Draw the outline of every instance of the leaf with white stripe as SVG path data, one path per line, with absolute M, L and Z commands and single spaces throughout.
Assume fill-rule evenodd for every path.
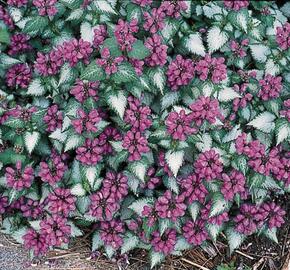
M 45 89 L 41 82 L 40 78 L 37 78 L 35 79 L 29 84 L 28 89 L 26 93 L 26 94 L 36 96 L 40 96 L 44 94 L 46 90 Z
M 191 34 L 187 37 L 186 37 L 184 41 L 185 43 L 185 47 L 189 52 L 194 53 L 198 55 L 203 56 L 205 55 L 205 48 L 202 41 L 201 37 L 199 33 L 194 33 L 196 34 Z
M 266 133 L 269 133 L 274 129 L 275 125 L 274 120 L 276 117 L 272 113 L 265 111 L 257 116 L 250 122 L 247 125 L 253 126 L 255 128 Z
M 91 24 L 88 22 L 83 22 L 80 27 L 81 38 L 86 41 L 91 42 L 89 43 L 93 43 L 94 34 L 93 31 Z
M 180 168 L 182 165 L 184 157 L 184 151 L 179 151 L 173 152 L 170 150 L 166 153 L 165 158 L 167 163 L 174 176 L 176 177 Z
M 259 62 L 263 63 L 266 62 L 267 58 L 267 56 L 271 53 L 270 48 L 262 44 L 257 44 L 259 45 L 251 45 L 249 46 L 251 51 L 251 53 L 254 59 Z
M 227 42 L 229 37 L 228 36 L 226 33 L 221 31 L 219 27 L 215 26 L 214 26 L 208 30 L 207 40 L 210 54 L 211 53 L 214 52 L 218 50 Z
M 95 0 L 94 3 L 98 11 L 100 11 L 106 13 L 117 14 L 116 12 L 111 5 L 107 0 L 101 0 L 103 1 L 97 0 Z
M 275 130 L 277 145 L 284 141 L 285 140 L 289 137 L 290 137 L 290 127 L 289 122 L 285 119 L 278 119 L 276 123 L 276 126 Z
M 222 89 L 218 94 L 218 100 L 222 102 L 225 102 L 230 101 L 236 98 L 240 98 L 241 97 L 240 94 L 239 94 L 230 87 L 226 87 Z
M 123 118 L 125 110 L 127 103 L 127 99 L 125 95 L 124 95 L 122 91 L 119 91 L 117 94 L 113 94 L 109 96 L 108 100 L 109 104 L 110 107 L 116 111 L 121 118 Z
M 26 131 L 24 135 L 24 141 L 27 151 L 28 151 L 30 155 L 34 149 L 37 145 L 39 141 L 41 136 L 39 132 L 33 131 L 34 132 L 30 132 Z

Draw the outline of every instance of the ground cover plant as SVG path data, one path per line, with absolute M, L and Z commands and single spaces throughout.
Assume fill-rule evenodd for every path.
M 84 231 L 91 231 L 92 251 L 101 250 L 110 258 L 139 248 L 148 250 L 152 267 L 160 263 L 170 254 L 181 255 L 182 251 L 214 241 L 222 234 L 226 237 L 231 251 L 237 248 L 247 236 L 257 233 L 277 242 L 276 231 L 285 221 L 285 211 L 276 200 L 277 195 L 282 195 L 290 191 L 290 93 L 290 44 L 289 3 L 281 7 L 270 1 L 226 1 L 78 0 L 8 0 L 0 2 L 0 105 L 0 169 L 0 212 L 3 216 L 3 232 L 10 234 L 35 256 L 44 256 L 50 249 L 67 247 L 71 239 L 82 235 Z

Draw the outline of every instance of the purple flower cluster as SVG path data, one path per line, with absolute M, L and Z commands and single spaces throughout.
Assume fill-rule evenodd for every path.
M 6 77 L 6 82 L 9 87 L 17 88 L 19 87 L 23 88 L 27 88 L 31 80 L 32 76 L 32 72 L 30 68 L 27 64 L 16 64 L 7 70 Z
M 267 101 L 265 100 L 273 99 L 279 97 L 279 95 L 282 89 L 282 78 L 283 77 L 279 76 L 276 77 L 269 74 L 268 74 L 261 80 L 259 80 L 260 90 L 258 94 L 258 95 L 261 99 Z
M 208 53 L 204 58 L 196 63 L 195 71 L 196 71 L 199 76 L 199 79 L 203 81 L 207 80 L 210 76 L 212 82 L 216 84 L 217 84 L 226 79 L 227 77 L 227 69 L 225 63 L 224 65 L 225 59 L 222 57 L 217 58 L 213 57 L 213 59 Z
M 244 175 L 240 172 L 236 170 L 234 170 L 229 174 L 223 173 L 222 176 L 223 184 L 222 182 L 221 192 L 226 200 L 233 200 L 235 194 L 239 194 L 245 192 L 245 184 L 246 180 Z
M 10 43 L 8 53 L 10 55 L 17 55 L 17 54 L 26 52 L 32 50 L 32 47 L 28 42 L 30 38 L 28 35 L 21 33 L 17 33 L 10 37 Z
M 44 117 L 43 116 L 43 121 L 46 123 L 47 127 L 47 129 L 45 129 L 49 132 L 52 132 L 56 130 L 57 128 L 61 128 L 62 127 L 63 117 L 62 112 L 58 110 L 58 106 L 59 105 L 55 104 L 51 106 L 50 106 L 47 111 Z
M 234 11 L 239 11 L 240 9 L 248 7 L 249 3 L 249 0 L 224 0 L 224 6 L 229 9 L 236 10 Z
M 102 158 L 102 147 L 100 146 L 99 139 L 95 138 L 96 139 L 91 139 L 87 138 L 82 146 L 78 147 L 76 151 L 77 156 L 76 157 L 77 161 L 78 159 L 82 164 L 89 165 L 96 165 Z
M 243 58 L 247 55 L 245 48 L 246 47 L 248 46 L 249 42 L 249 40 L 247 39 L 243 39 L 245 40 L 242 40 L 240 44 L 237 41 L 233 40 L 230 42 L 230 48 L 232 52 L 233 52 L 236 57 Z
M 115 249 L 119 248 L 123 243 L 123 240 L 122 235 L 125 231 L 124 225 L 121 221 L 117 220 L 114 220 L 110 221 L 104 221 L 100 223 L 101 237 L 105 244 L 110 246 L 114 248 Z
M 5 175 L 8 188 L 9 187 L 19 191 L 30 187 L 33 181 L 34 177 L 34 171 L 32 167 L 28 166 L 27 166 L 23 168 L 22 167 L 21 161 L 17 161 L 15 167 L 16 168 L 8 167 L 6 169 L 6 173 Z
M 54 16 L 58 11 L 55 5 L 57 2 L 57 0 L 33 0 L 33 4 L 38 10 L 39 15 L 42 16 Z
M 118 57 L 112 57 L 110 52 L 108 48 L 104 48 L 101 52 L 101 59 L 97 59 L 96 62 L 98 65 L 104 68 L 106 74 L 109 75 L 116 73 L 118 70 L 118 66 L 122 61 L 123 63 L 123 58 L 122 56 Z
M 71 121 L 74 128 L 77 133 L 81 134 L 86 131 L 89 132 L 95 132 L 98 130 L 97 125 L 101 120 L 101 118 L 99 115 L 98 111 L 95 109 L 91 110 L 87 115 L 86 112 L 81 109 L 77 110 L 78 118 Z
M 175 59 L 169 64 L 167 72 L 166 72 L 168 83 L 170 87 L 173 91 L 175 91 L 182 86 L 188 85 L 190 82 L 194 77 L 195 68 L 194 65 L 193 61 L 190 59 L 184 59 L 181 55 L 177 55 Z
M 183 235 L 188 242 L 188 243 L 192 244 L 196 246 L 201 245 L 204 241 L 208 239 L 209 237 L 208 233 L 205 227 L 205 223 L 204 220 L 200 219 L 199 219 L 195 221 L 190 221 L 186 222 L 182 229 L 183 231 Z
M 7 4 L 12 6 L 19 7 L 25 6 L 28 2 L 28 0 L 7 0 Z
M 287 22 L 281 27 L 278 26 L 276 29 L 276 41 L 279 46 L 282 50 L 287 50 L 290 46 L 290 23 Z
M 98 81 L 92 82 L 88 82 L 77 79 L 75 85 L 70 91 L 71 94 L 81 103 L 82 103 L 87 99 L 90 97 L 94 99 L 96 102 L 98 99 L 98 98 L 97 94 L 99 86 L 99 82 Z
M 161 236 L 158 231 L 154 231 L 152 234 L 152 238 L 151 243 L 155 252 L 160 252 L 166 254 L 164 255 L 169 255 L 174 249 L 174 247 L 177 241 L 177 237 L 176 232 L 174 229 L 167 229 Z
M 166 64 L 167 58 L 167 52 L 168 46 L 163 44 L 162 43 L 162 39 L 159 35 L 155 34 L 153 34 L 152 37 L 148 37 L 144 44 L 149 49 L 151 54 L 146 58 L 145 59 L 146 64 L 152 67 L 157 66 L 163 66 Z
M 192 134 L 196 132 L 197 130 L 193 127 L 192 126 L 192 118 L 191 114 L 186 114 L 184 110 L 180 110 L 180 112 L 179 113 L 175 112 L 171 112 L 169 113 L 165 122 L 167 129 L 168 133 L 171 134 L 173 139 L 182 141 L 186 140 L 187 136 Z

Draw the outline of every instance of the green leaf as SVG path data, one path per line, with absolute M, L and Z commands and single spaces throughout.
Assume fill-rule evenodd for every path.
M 44 29 L 48 24 L 48 20 L 46 17 L 40 16 L 36 16 L 30 19 L 30 20 L 26 22 L 24 29 L 22 30 L 23 32 L 28 34 L 32 36 L 33 36 L 40 32 L 44 30 Z
M 210 28 L 207 35 L 207 40 L 209 51 L 210 53 L 214 52 L 218 50 L 227 42 L 229 37 L 228 36 L 226 32 L 220 30 L 222 29 L 218 28 L 220 27 L 214 26 Z
M 235 169 L 240 171 L 245 175 L 248 169 L 247 163 L 247 159 L 243 156 L 239 156 L 233 160 L 232 165 Z
M 100 1 L 98 0 L 94 0 L 95 8 L 96 6 L 97 12 L 98 10 L 101 14 L 106 13 L 117 15 L 117 13 L 113 7 L 112 6 L 110 2 L 111 1 L 105 0 Z
M 10 42 L 10 36 L 7 30 L 5 29 L 0 28 L 0 43 L 4 43 L 9 44 Z
M 108 48 L 110 52 L 110 56 L 115 57 L 121 56 L 122 54 L 121 49 L 120 51 L 119 46 L 117 42 L 115 37 L 110 37 L 112 38 L 107 38 L 104 42 L 102 46 L 104 48 Z
M 178 194 L 179 192 L 179 186 L 175 177 L 164 177 L 163 180 L 164 185 L 169 189 L 175 193 Z
M 124 96 L 124 91 L 119 90 L 121 91 L 118 92 L 110 95 L 109 96 L 107 100 L 108 105 L 115 111 L 117 112 L 120 117 L 121 118 L 123 119 L 124 114 L 127 103 L 127 99 L 125 95 Z
M 212 200 L 212 205 L 210 211 L 210 217 L 212 217 L 220 214 L 226 211 L 229 207 L 228 203 L 221 194 L 217 193 L 213 195 Z
M 149 77 L 151 80 L 154 86 L 159 90 L 162 95 L 164 94 L 164 90 L 166 85 L 166 79 L 165 70 L 161 68 L 156 68 L 154 69 L 150 69 L 148 73 L 149 73 Z
M 132 49 L 129 53 L 128 51 L 128 56 L 131 58 L 140 59 L 140 60 L 145 58 L 150 55 L 150 51 L 146 48 L 141 40 L 136 40 L 132 46 Z
M 124 241 L 121 248 L 121 254 L 127 253 L 128 252 L 132 250 L 137 247 L 139 243 L 139 239 L 136 235 L 130 234 L 129 234 L 125 237 L 124 237 L 123 241 Z
M 31 132 L 28 132 L 28 131 L 24 133 L 24 137 L 23 137 L 26 148 L 29 153 L 30 155 L 38 143 L 40 139 L 40 133 L 35 131 Z
M 163 219 L 159 219 L 159 227 L 160 235 L 164 235 L 163 234 L 167 229 L 172 228 L 174 224 L 171 220 L 166 218 L 161 218 Z
M 100 81 L 104 79 L 105 79 L 105 74 L 102 68 L 95 63 L 95 61 L 93 62 L 85 68 L 81 75 L 81 79 L 83 80 L 94 81 Z
M 263 230 L 263 234 L 268 238 L 278 244 L 279 242 L 277 236 L 277 228 L 274 228 L 270 229 L 268 228 Z
M 269 133 L 274 129 L 275 125 L 274 120 L 276 117 L 272 113 L 265 111 L 257 116 L 250 122 L 246 125 L 250 125 L 259 130 L 266 133 Z
M 282 142 L 288 138 L 290 137 L 290 126 L 288 120 L 284 118 L 281 118 L 276 121 L 275 133 L 276 137 L 276 145 L 280 144 Z
M 98 249 L 105 244 L 103 242 L 101 239 L 99 231 L 95 231 L 92 238 L 92 251 L 94 251 Z
M 169 92 L 167 93 L 162 97 L 161 102 L 161 109 L 164 110 L 169 107 L 175 104 L 179 101 L 180 96 L 179 92 Z
M 151 269 L 155 266 L 159 264 L 165 259 L 165 255 L 162 253 L 156 252 L 152 250 L 151 249 L 150 255 Z
M 71 189 L 71 194 L 77 196 L 81 197 L 85 195 L 86 193 L 86 192 L 81 183 L 78 183 L 74 185 Z
M 28 95 L 38 96 L 42 96 L 46 91 L 43 84 L 42 83 L 40 78 L 35 78 L 35 80 L 34 78 L 30 84 L 29 83 L 28 89 L 26 93 Z
M 83 235 L 83 233 L 74 223 L 70 221 L 69 223 L 68 221 L 68 224 L 71 228 L 71 237 L 78 237 Z
M 58 84 L 58 86 L 62 84 L 69 83 L 74 81 L 77 75 L 73 68 L 68 65 L 70 64 L 66 63 L 61 67 L 60 74 L 60 76 Z
M 68 135 L 65 145 L 65 147 L 64 151 L 66 152 L 72 149 L 74 149 L 78 147 L 83 144 L 84 140 L 85 139 L 81 136 L 76 134 L 72 134 Z
M 20 128 L 24 128 L 25 126 L 25 124 L 21 119 L 17 118 L 11 118 L 9 119 L 2 124 L 9 127 L 10 127 L 14 129 Z
M 200 211 L 201 206 L 200 205 L 198 202 L 193 202 L 193 203 L 189 205 L 188 209 L 191 216 L 194 221 L 196 220 Z
M 150 197 L 146 198 L 139 199 L 132 203 L 128 208 L 132 210 L 138 214 L 140 216 L 142 216 L 142 213 L 144 206 L 152 206 L 153 202 L 153 198 L 148 198 Z
M 21 61 L 17 59 L 11 57 L 7 55 L 2 52 L 0 54 L 0 66 L 3 66 L 4 68 L 8 68 L 13 65 L 16 64 L 21 63 Z
M 12 238 L 18 242 L 18 243 L 23 244 L 24 242 L 23 236 L 25 235 L 27 231 L 27 227 L 23 227 L 15 231 L 11 234 Z
M 215 241 L 216 241 L 218 234 L 221 232 L 222 226 L 220 226 L 213 224 L 207 224 L 207 228 L 209 235 L 210 235 L 212 240 Z
M 230 253 L 231 253 L 241 245 L 245 238 L 245 235 L 243 235 L 235 231 L 234 228 L 231 227 L 226 230 L 226 234 L 228 241 L 230 249 Z
M 205 49 L 200 33 L 193 33 L 195 34 L 191 34 L 183 39 L 182 42 L 183 45 L 188 52 L 196 54 L 201 56 L 205 56 Z
M 176 151 L 176 152 L 169 150 L 170 151 L 166 152 L 165 157 L 166 162 L 168 165 L 174 176 L 176 177 L 181 166 L 183 162 L 184 158 L 184 151 Z
M 118 66 L 118 71 L 111 76 L 112 80 L 116 82 L 117 83 L 124 83 L 133 81 L 137 78 L 136 75 L 134 68 L 128 63 L 123 63 Z
M 148 165 L 141 161 L 130 162 L 129 167 L 130 171 L 135 175 L 143 182 L 144 182 L 146 171 L 148 167 Z
M 180 251 L 187 250 L 192 248 L 192 245 L 188 243 L 186 239 L 184 237 L 180 236 L 179 236 L 175 245 L 174 250 L 176 251 Z

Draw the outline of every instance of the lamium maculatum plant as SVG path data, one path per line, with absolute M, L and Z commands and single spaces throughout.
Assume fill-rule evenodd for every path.
M 43 256 L 51 249 L 68 247 L 71 239 L 92 230 L 92 251 L 101 250 L 110 258 L 127 253 L 136 248 L 147 249 L 152 267 L 160 263 L 170 254 L 179 255 L 185 250 L 204 245 L 219 238 L 222 233 L 227 239 L 231 252 L 239 246 L 247 236 L 254 234 L 264 235 L 277 242 L 276 232 L 286 221 L 285 211 L 279 198 L 290 191 L 290 42 L 290 3 L 281 6 L 273 1 L 226 0 L 222 1 L 125 0 L 8 0 L 0 2 L 0 213 L 2 217 L 2 232 L 9 234 L 31 251 L 31 256 Z

